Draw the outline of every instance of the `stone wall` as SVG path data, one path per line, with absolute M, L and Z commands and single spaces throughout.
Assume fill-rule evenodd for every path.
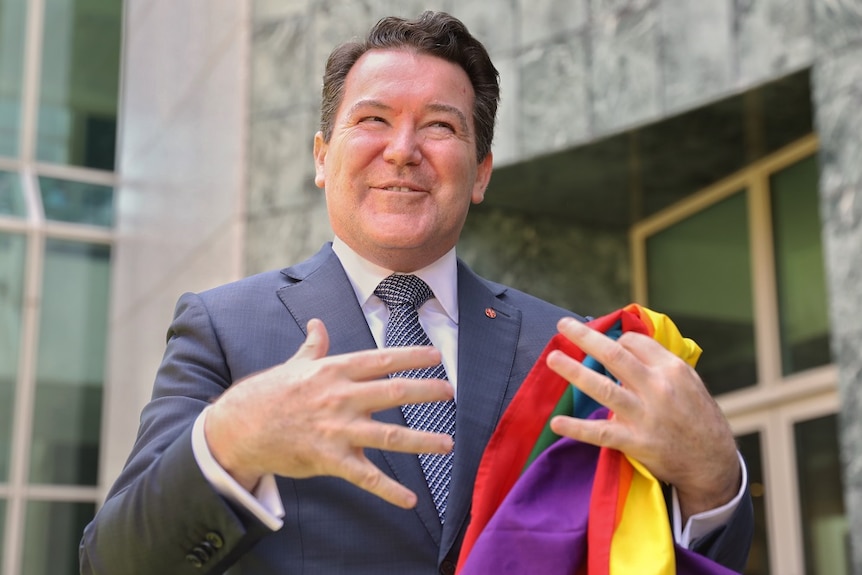
M 497 166 L 527 161 L 532 157 L 575 146 L 685 111 L 809 65 L 813 57 L 810 7 L 807 0 L 769 0 L 742 2 L 727 0 L 578 0 L 438 0 L 434 1 L 372 0 L 253 0 L 253 16 L 248 218 L 245 270 L 249 273 L 282 266 L 311 254 L 331 236 L 322 193 L 314 187 L 311 148 L 318 121 L 319 88 L 326 55 L 338 42 L 363 34 L 372 23 L 387 14 L 415 17 L 422 9 L 443 9 L 460 18 L 486 44 L 501 74 L 502 95 L 494 152 Z M 534 273 L 554 266 L 543 264 L 511 266 L 504 254 L 529 253 L 553 254 L 576 234 L 579 254 L 602 253 L 606 235 L 588 229 L 572 230 L 552 219 L 537 227 L 525 220 L 518 226 L 495 226 L 470 219 L 461 254 L 493 277 L 561 302 L 572 301 L 566 290 L 547 295 L 553 285 L 564 284 L 567 291 L 586 276 L 575 272 L 565 279 L 540 281 Z M 622 278 L 628 261 L 624 249 L 614 249 L 613 277 Z M 598 294 L 574 308 L 603 309 L 609 305 L 608 296 Z M 614 304 L 629 300 L 627 286 L 610 288 Z M 533 228 L 538 235 L 528 239 L 520 232 Z M 575 267 L 579 270 L 597 264 L 592 259 Z M 591 249 L 583 248 L 590 237 L 599 243 Z M 510 251 L 479 249 L 507 245 Z M 522 217 L 512 213 L 506 216 L 511 223 Z M 476 211 L 484 218 L 502 217 Z M 620 247 L 626 244 L 618 237 L 613 244 Z
M 816 0 L 814 4 L 817 36 L 817 55 L 813 71 L 817 129 L 820 139 L 820 193 L 832 333 L 832 349 L 839 371 L 841 439 L 844 468 L 845 500 L 850 527 L 854 572 L 862 575 L 862 416 L 862 310 L 862 176 L 862 4 L 848 0 Z
M 458 248 L 459 255 L 479 274 L 562 306 L 582 315 L 600 316 L 624 305 L 630 301 L 630 263 L 628 257 L 628 236 L 624 231 L 570 226 L 564 221 L 532 216 L 499 209 L 474 209 L 469 217 Z

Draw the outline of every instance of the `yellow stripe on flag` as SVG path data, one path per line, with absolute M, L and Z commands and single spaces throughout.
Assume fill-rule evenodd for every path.
M 654 329 L 653 338 L 660 343 L 667 349 L 694 367 L 703 351 L 698 344 L 691 339 L 683 337 L 674 323 L 667 315 L 659 313 L 642 306 L 637 305 L 641 313 L 641 320 L 651 322 Z
M 675 575 L 675 559 L 673 538 L 664 499 L 659 483 L 651 473 L 637 461 L 626 457 L 626 461 L 632 466 L 634 471 L 621 518 L 611 542 L 609 575 Z
M 632 474 L 628 492 L 619 494 L 626 498 L 611 542 L 609 575 L 675 575 L 675 558 L 673 537 L 664 497 L 659 483 L 651 473 L 637 461 L 626 456 L 623 464 L 630 467 Z M 625 308 L 637 313 L 643 322 L 652 325 L 652 337 L 691 366 L 695 366 L 702 352 L 701 348 L 691 339 L 683 337 L 676 326 L 668 316 L 634 304 Z

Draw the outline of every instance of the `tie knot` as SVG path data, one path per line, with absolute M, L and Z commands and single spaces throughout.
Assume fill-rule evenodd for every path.
M 387 306 L 390 310 L 398 306 L 409 304 L 417 309 L 433 296 L 431 289 L 422 279 L 414 275 L 392 274 L 381 281 L 374 292 Z

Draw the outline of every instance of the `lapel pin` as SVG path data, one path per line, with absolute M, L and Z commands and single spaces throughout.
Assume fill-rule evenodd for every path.
M 492 319 L 496 318 L 497 314 L 497 312 L 492 308 L 489 307 L 485 309 L 485 314 L 488 318 Z

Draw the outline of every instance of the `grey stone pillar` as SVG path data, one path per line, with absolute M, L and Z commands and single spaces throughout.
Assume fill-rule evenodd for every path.
M 832 327 L 832 348 L 839 372 L 839 391 L 841 399 L 840 436 L 844 469 L 845 501 L 850 527 L 853 573 L 862 575 L 862 320 L 862 185 L 862 4 L 854 0 L 814 0 L 817 52 L 813 73 L 815 118 L 820 141 L 820 186 L 824 241 Z

